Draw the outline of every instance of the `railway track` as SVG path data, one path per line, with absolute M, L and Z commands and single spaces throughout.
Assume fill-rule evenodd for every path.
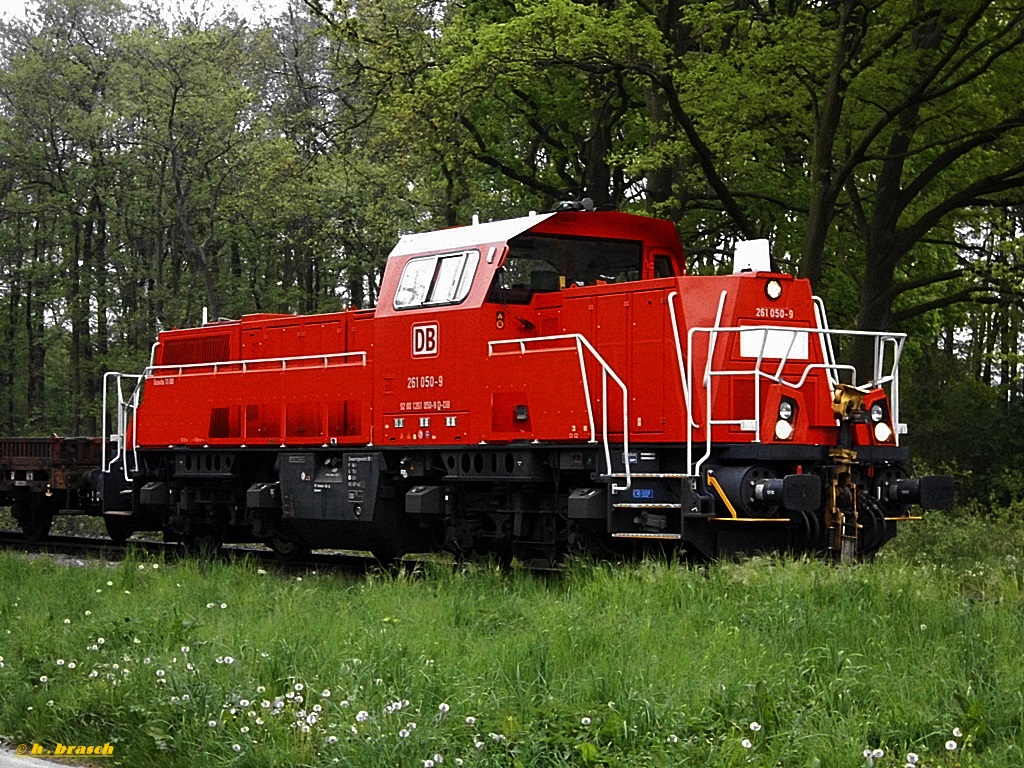
M 53 535 L 41 541 L 27 541 L 19 530 L 0 530 L 0 549 L 47 555 L 88 558 L 118 563 L 131 553 L 143 552 L 170 560 L 192 557 L 215 557 L 226 562 L 238 562 L 242 560 L 254 560 L 264 567 L 293 572 L 316 570 L 335 570 L 340 572 L 363 573 L 390 567 L 400 567 L 411 571 L 420 561 L 403 560 L 392 566 L 382 565 L 376 558 L 341 552 L 323 553 L 317 552 L 292 560 L 283 560 L 270 550 L 234 545 L 223 546 L 214 553 L 193 553 L 182 544 L 145 539 L 131 539 L 123 546 L 101 537 Z

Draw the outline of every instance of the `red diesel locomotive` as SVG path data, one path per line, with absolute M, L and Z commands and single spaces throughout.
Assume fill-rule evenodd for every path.
M 215 546 L 224 541 L 266 541 L 283 554 L 317 547 L 368 550 L 385 559 L 420 551 L 489 552 L 551 563 L 568 551 L 627 553 L 678 546 L 704 557 L 765 550 L 804 550 L 847 559 L 870 554 L 892 537 L 913 504 L 943 508 L 952 504 L 952 480 L 944 476 L 912 478 L 907 450 L 899 445 L 898 370 L 903 334 L 832 331 L 807 282 L 769 270 L 766 253 L 754 252 L 728 276 L 687 276 L 677 233 L 669 222 L 623 213 L 576 209 L 402 237 L 389 256 L 376 308 L 312 316 L 262 314 L 161 333 L 142 375 L 108 374 L 107 391 L 117 394 L 117 428 L 99 441 L 104 455 L 87 483 L 114 539 L 138 530 L 161 530 L 170 539 Z M 875 343 L 872 380 L 858 386 L 854 368 L 836 362 L 835 338 L 860 335 Z

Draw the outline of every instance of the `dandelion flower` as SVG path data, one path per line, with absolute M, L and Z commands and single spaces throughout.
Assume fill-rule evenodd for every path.
M 166 673 L 163 669 L 160 669 L 156 671 L 156 675 L 159 679 L 164 677 Z
M 362 710 L 356 714 L 356 718 L 357 722 L 366 722 L 369 718 L 369 714 L 366 710 Z
M 401 729 L 398 733 L 399 738 L 400 738 L 404 739 L 409 737 L 410 733 L 411 732 L 407 729 Z
M 325 741 L 328 745 L 332 745 L 336 744 L 338 740 L 336 736 L 331 735 L 327 737 Z
M 216 720 L 209 720 L 208 723 L 208 727 L 213 728 L 215 728 L 218 724 Z
M 190 651 L 190 647 L 186 645 L 182 645 L 184 646 L 181 646 L 181 652 L 184 654 L 188 654 Z
M 64 659 L 58 659 L 56 662 L 57 666 L 63 666 L 65 662 Z
M 957 748 L 957 742 L 953 740 L 948 740 L 945 745 L 946 750 L 951 751 L 955 751 Z
M 237 752 L 241 752 L 242 746 L 237 743 L 233 744 L 232 748 L 237 754 Z
M 226 609 L 228 607 L 227 604 L 222 602 L 220 605 L 221 610 L 222 609 Z
M 102 645 L 105 643 L 105 639 L 102 637 L 98 637 L 96 641 L 97 646 L 98 645 Z
M 239 701 L 239 705 L 244 708 L 246 708 L 250 705 L 250 701 L 247 699 L 242 699 Z
M 321 696 L 323 698 L 329 698 L 331 695 L 331 691 L 328 689 L 326 689 L 322 691 Z
M 952 732 L 952 735 L 956 738 L 960 738 L 962 735 L 961 729 L 957 727 L 955 727 Z
M 883 758 L 885 754 L 883 750 L 879 748 L 877 748 L 872 751 L 872 755 L 871 755 L 873 759 L 879 759 Z
M 69 669 L 75 669 L 77 664 L 73 661 L 67 663 L 67 665 Z
M 478 739 L 474 743 L 474 747 L 479 750 L 484 748 L 485 744 L 484 742 Z
M 581 717 L 581 724 L 584 726 L 589 726 L 591 723 L 591 718 L 587 717 L 583 717 L 582 719 Z
M 433 760 L 430 759 L 422 760 L 423 768 L 434 768 L 435 764 Z
M 48 678 L 45 674 L 39 677 L 39 682 L 44 684 L 48 682 Z
M 294 686 L 294 690 L 298 692 L 302 691 L 304 688 L 304 684 L 300 682 L 296 682 Z
M 906 763 L 912 766 L 918 764 L 919 760 L 919 755 L 913 752 L 909 752 L 906 757 Z
M 67 625 L 71 624 L 71 620 L 69 618 L 65 618 L 63 623 Z
M 443 702 L 439 706 L 439 710 L 442 714 L 446 714 L 450 711 L 450 707 L 447 703 Z
M 673 733 L 668 736 L 668 742 L 673 744 L 678 743 L 679 739 L 677 735 Z
M 441 754 L 434 754 L 433 759 L 436 764 L 440 764 L 444 762 Z
M 476 721 L 475 717 L 471 716 L 467 716 L 464 721 L 469 725 L 475 725 Z
M 762 726 L 757 722 L 755 721 L 750 723 L 749 727 L 751 731 L 755 732 L 759 732 Z
M 742 744 L 743 748 L 748 749 L 752 748 L 752 743 L 750 739 L 745 738 L 741 741 L 741 746 Z

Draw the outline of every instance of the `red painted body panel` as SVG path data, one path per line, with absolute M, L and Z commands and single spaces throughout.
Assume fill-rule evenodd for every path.
M 726 443 L 772 442 L 781 396 L 794 400 L 798 415 L 789 443 L 835 445 L 837 432 L 820 336 L 807 334 L 794 341 L 786 334 L 744 335 L 728 328 L 778 326 L 817 329 L 818 323 L 808 283 L 782 275 L 759 273 L 705 277 L 685 277 L 682 251 L 672 224 L 627 214 L 568 212 L 490 225 L 453 230 L 403 240 L 389 259 L 376 310 L 303 317 L 264 315 L 162 333 L 134 422 L 139 447 L 196 446 L 411 445 L 454 446 L 519 441 L 592 442 L 607 432 L 614 443 L 622 440 L 625 417 L 631 442 L 684 444 L 705 442 L 709 396 L 714 425 L 711 440 Z M 559 274 L 563 288 L 535 293 L 529 303 L 504 303 L 490 290 L 515 238 L 525 233 L 577 241 L 582 238 L 642 244 L 639 280 L 578 285 Z M 459 303 L 395 308 L 395 298 L 409 262 L 424 255 L 468 250 L 477 253 L 476 273 Z M 754 369 L 762 343 L 775 355 L 764 360 L 762 370 L 799 388 L 736 372 Z M 765 289 L 770 280 L 781 286 L 781 296 L 771 300 Z M 626 417 L 616 377 L 628 392 Z M 675 276 L 654 277 L 667 264 Z M 706 378 L 709 351 L 714 375 Z

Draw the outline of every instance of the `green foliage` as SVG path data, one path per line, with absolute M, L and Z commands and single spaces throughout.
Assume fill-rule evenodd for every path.
M 400 233 L 545 210 L 561 199 L 590 195 L 602 207 L 647 211 L 677 223 L 695 272 L 720 271 L 737 238 L 770 236 L 779 268 L 808 276 L 825 299 L 835 326 L 909 331 L 905 414 L 928 462 L 951 461 L 972 478 L 966 494 L 1010 502 L 1021 388 L 1020 192 L 1024 183 L 1018 77 L 1024 55 L 1019 10 L 1005 1 L 966 3 L 950 0 L 811 3 L 492 1 L 393 0 L 350 3 L 314 2 L 259 25 L 232 16 L 175 18 L 110 0 L 41 1 L 24 21 L 0 24 L 0 200 L 0 393 L 3 433 L 96 433 L 103 371 L 141 368 L 159 328 L 199 323 L 204 306 L 215 317 L 260 312 L 318 312 L 373 305 L 386 255 Z M 981 460 L 959 435 L 997 436 L 994 459 Z M 938 394 L 913 383 L 916 377 L 947 383 Z M 864 369 L 864 348 L 847 352 Z

